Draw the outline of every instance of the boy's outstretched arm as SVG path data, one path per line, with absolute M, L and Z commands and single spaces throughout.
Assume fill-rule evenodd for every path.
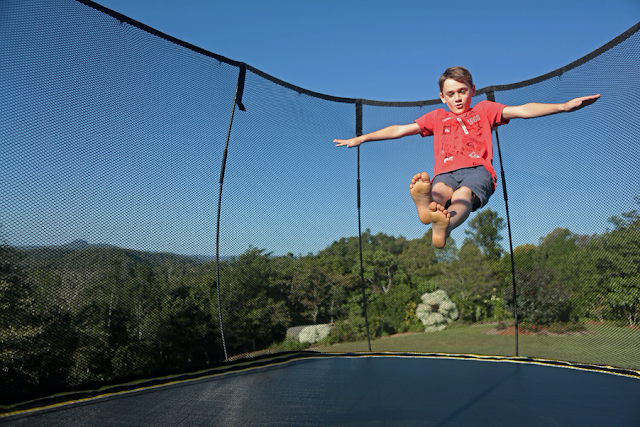
M 502 110 L 502 119 L 527 118 L 533 118 L 564 112 L 569 112 L 577 110 L 593 103 L 600 97 L 600 93 L 596 95 L 586 96 L 573 99 L 567 102 L 559 104 L 535 103 L 531 103 L 515 106 L 507 106 Z
M 340 146 L 355 147 L 365 142 L 382 140 L 395 139 L 411 135 L 419 134 L 422 131 L 417 123 L 410 123 L 412 124 L 400 125 L 393 125 L 361 136 L 348 139 L 334 139 L 335 146 Z

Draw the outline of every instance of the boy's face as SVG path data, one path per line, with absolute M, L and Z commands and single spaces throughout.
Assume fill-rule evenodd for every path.
M 452 79 L 446 79 L 443 84 L 442 91 L 440 93 L 440 97 L 443 102 L 447 104 L 451 112 L 457 115 L 464 113 L 470 109 L 472 98 L 475 94 L 475 85 L 470 86 L 465 83 L 462 83 Z

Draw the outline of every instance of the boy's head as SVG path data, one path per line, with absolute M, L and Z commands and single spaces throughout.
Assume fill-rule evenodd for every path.
M 475 88 L 471 74 L 466 68 L 459 66 L 448 68 L 442 75 L 439 80 L 440 93 L 440 97 L 443 103 L 446 103 L 450 110 L 455 114 L 461 114 L 469 110 L 472 98 L 475 94 Z

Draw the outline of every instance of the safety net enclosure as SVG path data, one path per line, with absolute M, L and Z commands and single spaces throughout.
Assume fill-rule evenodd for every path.
M 480 89 L 473 103 L 488 99 L 512 106 L 528 102 L 562 102 L 577 96 L 601 93 L 599 101 L 574 113 L 511 122 L 494 133 L 494 166 L 499 176 L 497 192 L 440 251 L 432 248 L 430 228 L 419 222 L 407 187 L 413 173 L 433 170 L 433 139 L 411 136 L 390 144 L 367 144 L 352 150 L 334 148 L 333 139 L 369 132 L 391 124 L 410 122 L 441 105 L 439 100 L 392 103 L 330 96 L 297 87 L 251 67 L 182 42 L 87 0 L 5 0 L 0 3 L 0 361 L 0 399 L 5 413 L 29 406 L 28 401 L 62 392 L 94 392 L 107 386 L 227 367 L 237 362 L 302 351 L 335 354 L 359 352 L 502 357 L 518 362 L 573 364 L 618 374 L 628 395 L 637 399 L 640 385 L 640 159 L 637 102 L 625 102 L 640 95 L 640 24 L 586 57 L 531 81 Z

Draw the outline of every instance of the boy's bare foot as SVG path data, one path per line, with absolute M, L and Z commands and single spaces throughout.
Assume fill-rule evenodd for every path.
M 431 218 L 429 206 L 432 201 L 431 198 L 431 187 L 429 175 L 425 172 L 418 173 L 413 176 L 411 181 L 410 188 L 411 195 L 418 211 L 419 218 L 422 223 L 427 224 L 431 223 Z
M 450 216 L 449 212 L 441 205 L 433 201 L 429 206 L 429 210 L 432 227 L 432 244 L 438 248 L 442 248 L 445 246 L 449 231 Z

